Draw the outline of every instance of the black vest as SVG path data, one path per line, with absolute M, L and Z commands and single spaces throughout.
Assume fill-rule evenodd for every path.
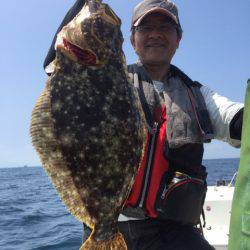
M 203 136 L 202 143 L 189 143 L 182 145 L 179 147 L 170 147 L 168 141 L 166 141 L 165 152 L 165 156 L 168 160 L 173 170 L 178 169 L 179 171 L 186 170 L 185 172 L 189 173 L 193 175 L 200 175 L 200 169 L 201 168 L 197 167 L 202 165 L 202 159 L 204 151 L 203 142 L 210 142 L 213 137 L 213 131 L 212 126 L 208 112 L 206 107 L 205 102 L 200 90 L 201 84 L 195 81 L 192 81 L 190 78 L 174 65 L 171 65 L 170 69 L 170 73 L 173 77 L 178 76 L 187 87 L 190 91 L 195 101 L 195 111 L 201 128 L 204 133 Z M 142 65 L 138 64 L 133 64 L 128 66 L 128 72 L 131 74 L 138 74 L 139 86 L 135 86 L 138 88 L 140 98 L 145 115 L 149 126 L 152 127 L 153 122 L 152 107 L 152 98 L 154 98 L 152 89 L 154 88 L 152 81 L 148 75 L 145 69 Z M 146 83 L 145 82 L 149 83 L 146 87 L 142 85 Z

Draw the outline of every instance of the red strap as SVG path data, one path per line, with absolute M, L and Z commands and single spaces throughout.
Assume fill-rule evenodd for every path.
M 157 217 L 156 211 L 154 210 L 154 206 L 161 179 L 163 175 L 168 169 L 169 165 L 167 161 L 164 156 L 164 150 L 166 134 L 166 109 L 167 108 L 163 107 L 162 114 L 163 123 L 162 124 L 157 138 L 155 151 L 154 160 L 151 173 L 151 180 L 147 197 L 146 202 L 146 212 L 149 216 L 153 218 Z M 148 134 L 147 142 L 146 146 L 146 150 L 137 175 L 129 197 L 126 202 L 125 206 L 135 206 L 137 203 L 141 192 L 144 173 L 146 166 L 146 162 L 148 150 L 149 142 L 150 135 Z
M 153 165 L 152 169 L 151 180 L 147 197 L 146 202 L 146 211 L 149 216 L 153 218 L 157 218 L 157 214 L 154 208 L 154 206 L 162 177 L 169 167 L 169 163 L 168 162 L 164 156 L 164 152 L 166 133 L 166 124 L 167 126 L 166 117 L 166 109 L 164 106 L 162 114 L 162 119 L 163 117 L 164 121 L 160 129 L 156 144 L 154 159 Z

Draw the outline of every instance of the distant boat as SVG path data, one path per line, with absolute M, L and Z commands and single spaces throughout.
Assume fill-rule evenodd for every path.
M 25 168 L 29 166 L 27 165 L 22 166 Z

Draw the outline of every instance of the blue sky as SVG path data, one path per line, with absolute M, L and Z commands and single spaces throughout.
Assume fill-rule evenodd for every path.
M 45 86 L 46 75 L 43 71 L 42 64 L 52 39 L 53 35 L 66 12 L 74 2 L 73 0 L 27 0 L 23 1 L 17 0 L 1 2 L 0 29 L 1 36 L 0 43 L 1 54 L 0 59 L 0 150 L 0 167 L 12 167 L 26 165 L 40 165 L 40 162 L 31 144 L 29 133 L 29 125 L 31 112 L 36 100 Z M 250 38 L 250 0 L 245 0 L 231 1 L 233 0 L 205 1 L 197 0 L 187 1 L 175 0 L 179 10 L 180 19 L 184 32 L 180 46 L 172 62 L 182 69 L 192 78 L 208 86 L 212 89 L 234 101 L 243 102 L 244 98 L 247 78 L 250 78 L 250 48 L 249 44 Z M 133 63 L 137 58 L 129 42 L 129 32 L 132 9 L 140 1 L 136 0 L 103 0 L 110 5 L 122 20 L 122 29 L 124 37 L 124 51 L 127 58 L 127 63 Z M 214 142 L 206 147 L 205 158 L 222 158 L 239 157 L 240 152 L 221 142 Z

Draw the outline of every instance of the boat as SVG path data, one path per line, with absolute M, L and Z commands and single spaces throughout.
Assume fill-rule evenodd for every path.
M 234 188 L 233 184 L 235 180 L 237 173 L 235 173 L 232 179 L 227 186 L 226 181 L 218 181 L 216 186 L 208 186 L 208 188 L 205 202 L 203 207 L 205 215 L 205 224 L 203 228 L 203 232 L 204 236 L 209 243 L 214 246 L 216 250 L 228 250 L 229 233 L 230 219 L 232 203 L 233 196 L 234 192 Z

